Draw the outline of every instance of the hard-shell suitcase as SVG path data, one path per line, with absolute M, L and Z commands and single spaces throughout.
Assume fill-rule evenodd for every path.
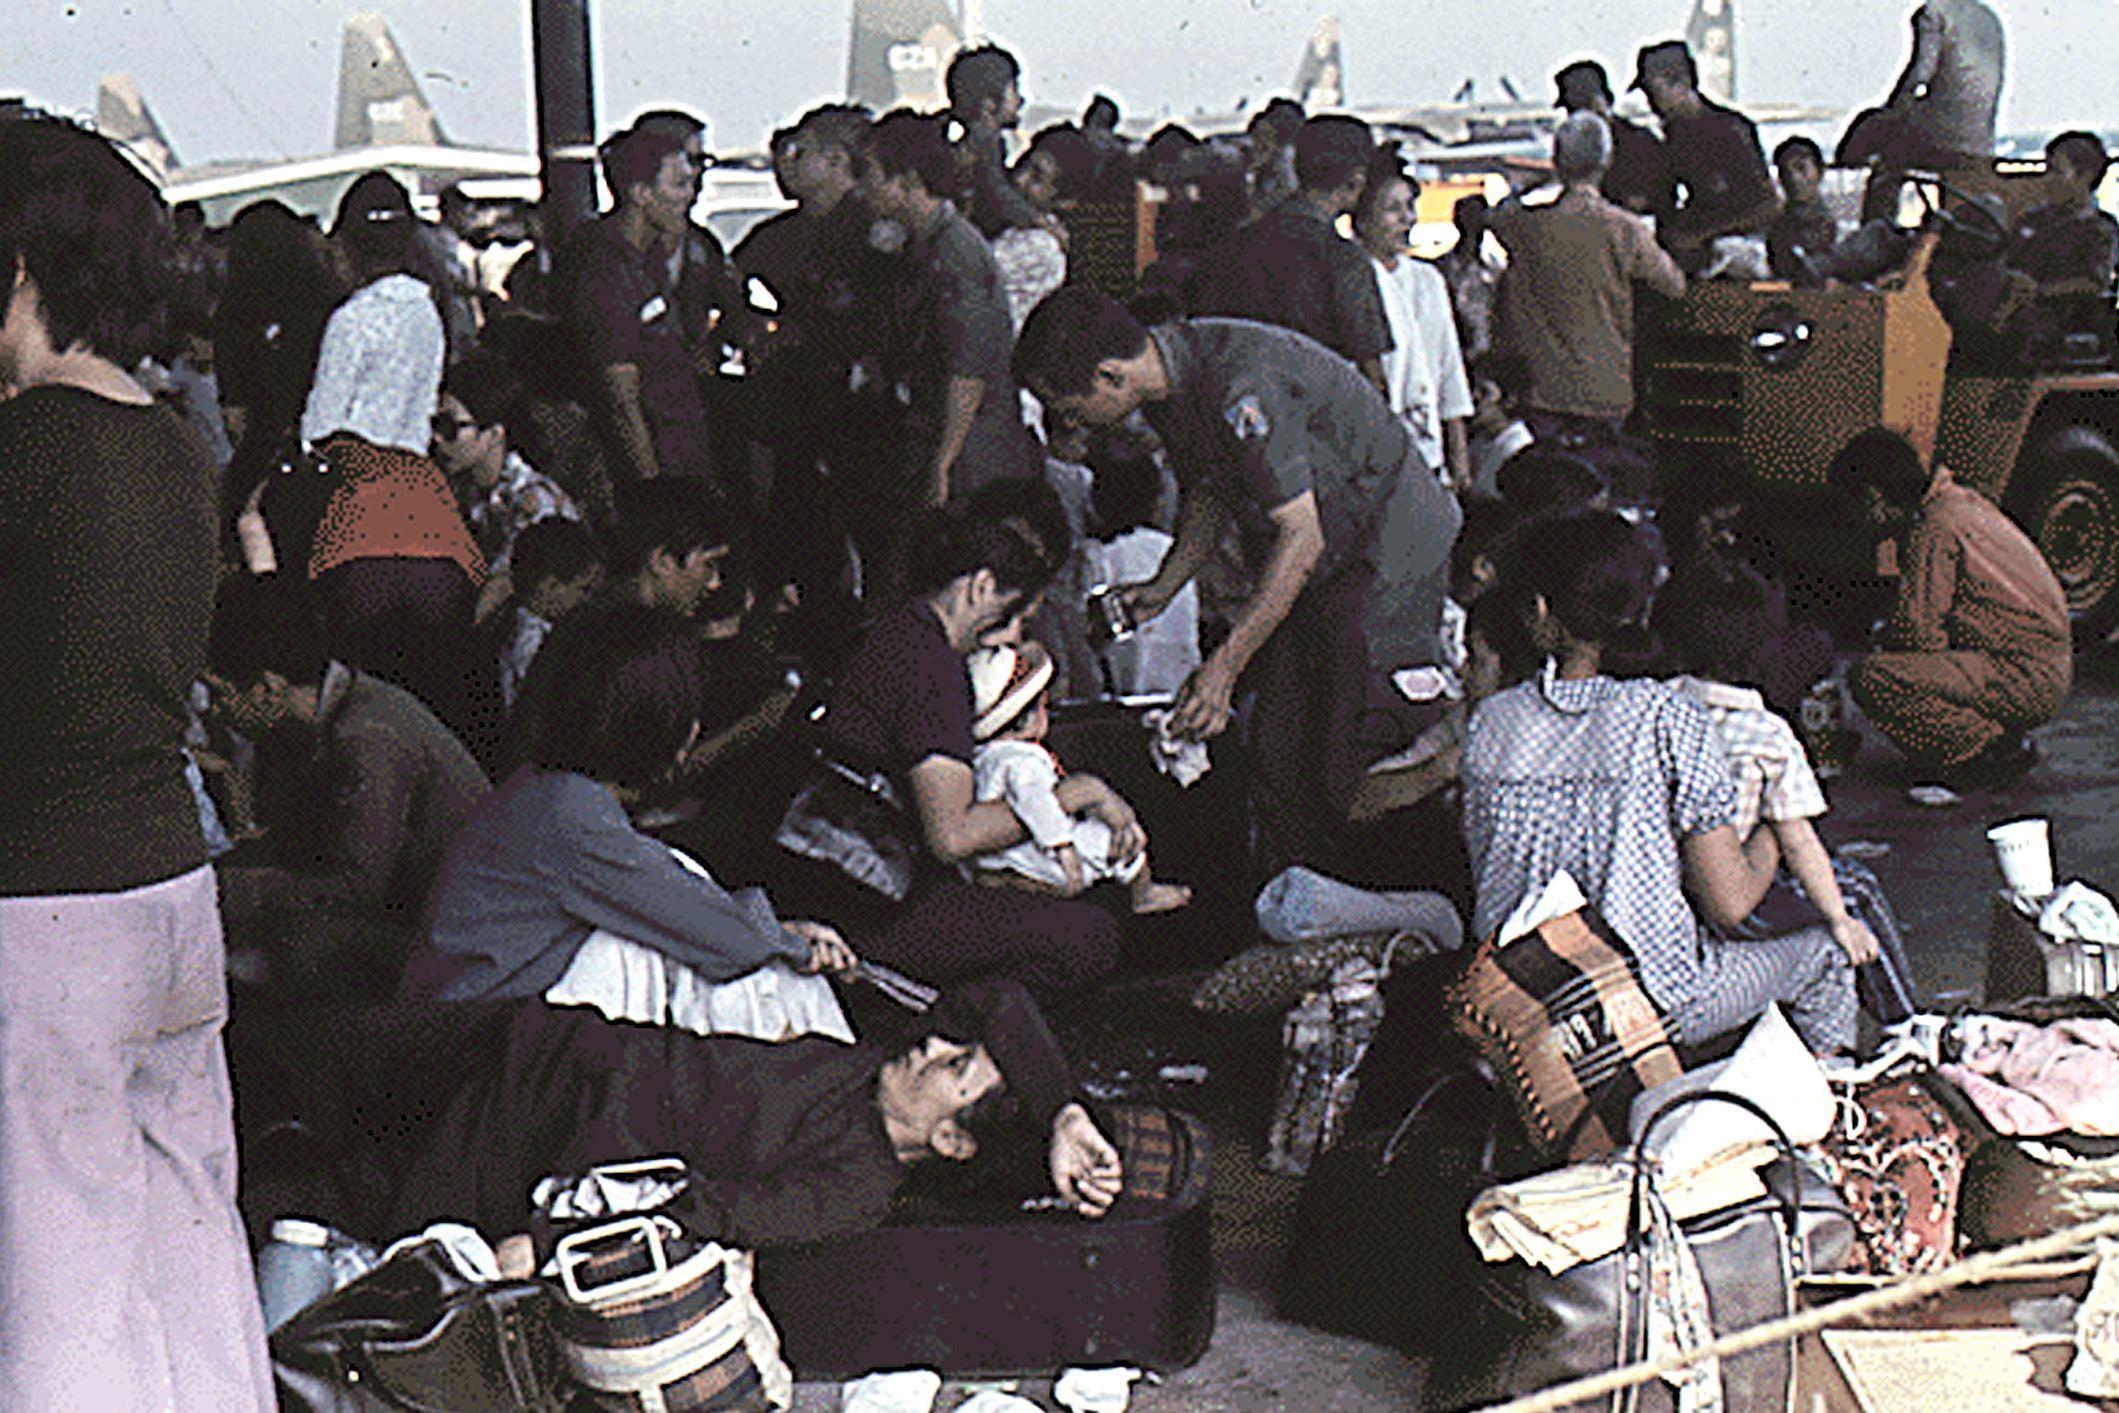
M 1104 1117 L 1125 1168 L 1125 1192 L 1104 1217 L 1089 1221 L 1050 1202 L 965 1202 L 938 1216 L 927 1213 L 846 1238 L 760 1252 L 758 1294 L 782 1333 L 784 1355 L 802 1380 L 851 1378 L 878 1370 L 926 1366 L 953 1377 L 1035 1375 L 1070 1366 L 1134 1365 L 1164 1371 L 1190 1366 L 1204 1353 L 1213 1329 L 1216 1285 L 1210 1243 L 1210 1140 L 1204 1125 L 1188 1115 L 1153 1105 L 1112 1105 Z

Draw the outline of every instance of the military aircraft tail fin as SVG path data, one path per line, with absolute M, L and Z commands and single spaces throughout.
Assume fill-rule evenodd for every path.
M 846 96 L 880 113 L 902 106 L 932 112 L 947 106 L 944 79 L 948 63 L 963 43 L 961 21 L 947 0 L 853 0 Z
M 165 177 L 178 165 L 174 149 L 131 76 L 124 73 L 111 73 L 99 82 L 96 98 L 96 128 L 105 136 L 125 146 L 159 177 Z
M 384 19 L 377 14 L 361 14 L 348 19 L 343 34 L 334 147 L 340 150 L 385 145 L 448 146 L 433 109 Z
M 1302 54 L 1292 85 L 1294 97 L 1310 112 L 1341 107 L 1346 105 L 1340 20 L 1327 14 L 1319 18 Z
M 1700 92 L 1714 101 L 1728 103 L 1736 97 L 1736 58 L 1734 20 L 1734 0 L 1695 0 L 1684 36 L 1698 67 Z

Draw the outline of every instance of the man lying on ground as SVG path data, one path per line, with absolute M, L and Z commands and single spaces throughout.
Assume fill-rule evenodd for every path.
M 1083 1216 L 1100 1216 L 1119 1195 L 1120 1158 L 1081 1104 L 1058 1046 L 1027 992 L 1010 980 L 963 986 L 922 1019 L 915 1042 L 895 1049 L 808 1036 L 777 1044 L 606 1021 L 594 1011 L 535 1003 L 470 1013 L 457 1046 L 458 1080 L 403 1150 L 390 1230 L 414 1230 L 438 1218 L 467 1220 L 495 1239 L 526 1226 L 530 1188 L 545 1175 L 579 1172 L 600 1163 L 668 1154 L 684 1158 L 693 1175 L 678 1216 L 700 1236 L 753 1248 L 855 1233 L 881 1223 L 897 1190 L 923 1161 L 994 1159 L 1013 1142 L 1032 1139 L 1043 1145 L 1053 1188 Z

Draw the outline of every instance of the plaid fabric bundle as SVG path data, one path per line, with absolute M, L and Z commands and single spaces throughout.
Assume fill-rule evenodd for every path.
M 778 1335 L 753 1291 L 753 1256 L 693 1238 L 668 1216 L 640 1213 L 576 1232 L 559 1242 L 554 1324 L 569 1370 L 596 1407 L 618 1413 L 757 1413 L 791 1406 L 792 1375 L 781 1355 Z
M 1635 1095 L 1682 1073 L 1669 1026 L 1643 989 L 1632 953 L 1593 909 L 1585 907 L 1547 921 L 1503 946 L 1490 937 L 1480 943 L 1448 998 L 1455 1029 L 1470 1039 L 1498 1075 L 1539 1148 L 1577 1162 L 1613 1151 L 1625 1134 L 1628 1109 Z
M 1123 1172 L 1122 1199 L 1161 1205 L 1188 1205 L 1202 1197 L 1212 1175 L 1204 1132 L 1196 1119 L 1158 1105 L 1119 1104 L 1110 1106 L 1103 1115 L 1106 1134 L 1121 1156 Z

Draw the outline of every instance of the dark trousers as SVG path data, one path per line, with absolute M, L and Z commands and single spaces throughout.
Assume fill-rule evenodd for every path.
M 1116 966 L 1121 940 L 1118 920 L 1097 904 L 1042 895 L 1020 889 L 972 884 L 951 873 L 940 873 L 917 884 L 905 904 L 894 904 L 882 895 L 849 880 L 833 866 L 784 855 L 771 891 L 782 915 L 819 917 L 842 929 L 859 954 L 937 987 L 993 976 L 1013 977 L 1045 1003 L 1101 981 Z
M 1375 575 L 1369 565 L 1357 562 L 1308 587 L 1245 673 L 1245 686 L 1256 693 L 1247 728 L 1255 781 L 1253 808 L 1258 825 L 1261 877 L 1266 878 L 1299 862 L 1329 872 L 1345 831 L 1348 806 L 1369 764 L 1410 743 L 1433 715 L 1405 699 L 1382 672 L 1372 669 L 1363 628 L 1364 611 Z
M 480 663 L 470 649 L 477 590 L 466 571 L 452 560 L 390 557 L 352 561 L 319 575 L 315 584 L 332 656 L 414 693 L 462 738 L 472 739 L 480 671 L 493 671 L 493 663 Z

